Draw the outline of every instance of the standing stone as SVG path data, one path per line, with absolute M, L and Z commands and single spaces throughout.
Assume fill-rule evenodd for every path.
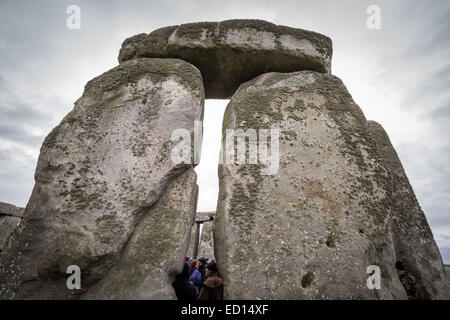
M 207 212 L 197 212 L 195 217 L 195 221 L 201 224 L 201 228 L 202 230 L 199 239 L 197 251 L 197 256 L 195 256 L 196 235 L 197 227 L 197 223 L 193 224 L 191 232 L 191 237 L 189 243 L 189 247 L 187 252 L 187 256 L 191 257 L 193 256 L 197 259 L 203 257 L 214 257 L 212 243 L 212 221 L 215 211 L 209 211 Z
M 20 218 L 24 217 L 23 216 L 24 208 L 18 207 L 14 205 L 8 203 L 2 202 L 0 202 L 0 215 L 8 216 L 12 216 Z
M 191 234 L 189 242 L 189 246 L 187 251 L 186 256 L 191 257 L 194 255 L 195 236 L 197 226 L 196 222 L 195 224 L 194 222 L 191 228 Z
M 326 73 L 331 73 L 332 42 L 330 38 L 315 32 L 283 26 L 260 20 L 244 20 L 239 19 L 217 22 L 205 22 L 191 23 L 161 28 L 154 31 L 147 35 L 141 34 L 132 37 L 125 40 L 120 51 L 118 59 L 120 63 L 127 60 L 140 57 L 175 58 L 183 59 L 199 68 L 202 74 L 205 86 L 206 98 L 230 98 L 240 84 L 266 72 L 290 72 L 302 70 L 310 70 Z
M 399 158 L 387 134 L 381 125 L 374 121 L 369 121 L 369 130 L 376 142 L 379 153 L 381 157 L 385 162 L 387 168 L 391 171 L 393 179 L 393 200 L 391 213 L 393 217 L 392 228 L 392 235 L 394 242 L 396 255 L 397 259 L 403 262 L 407 271 L 411 272 L 421 284 L 427 292 L 430 298 L 435 299 L 450 299 L 449 283 L 448 282 L 439 250 L 434 240 L 433 235 L 425 216 L 418 202 Z
M 214 250 L 213 239 L 213 229 L 214 221 L 209 221 L 211 222 L 207 222 L 203 223 L 202 231 L 201 233 L 199 245 L 199 257 L 205 257 L 212 260 L 215 260 Z
M 286 74 L 268 73 L 243 84 L 233 96 L 225 112 L 223 124 L 223 134 L 228 129 L 258 130 L 280 128 L 279 155 L 279 168 L 275 174 L 267 175 L 265 169 L 268 164 L 238 164 L 234 163 L 219 165 L 219 179 L 220 183 L 218 207 L 214 222 L 214 243 L 219 272 L 223 278 L 226 299 L 405 299 L 406 295 L 395 271 L 395 254 L 391 234 L 391 176 L 377 156 L 375 144 L 369 133 L 366 119 L 340 80 L 333 76 L 314 72 L 305 71 Z M 381 287 L 378 291 L 367 287 L 367 268 L 372 265 L 380 267 Z
M 0 298 L 19 298 L 61 299 L 79 297 L 94 284 L 108 275 L 108 271 L 117 263 L 143 259 L 159 262 L 158 268 L 171 274 L 181 271 L 183 251 L 187 248 L 187 240 L 195 209 L 192 211 L 192 198 L 196 193 L 193 165 L 171 162 L 171 149 L 177 142 L 171 140 L 172 131 L 183 127 L 193 136 L 194 122 L 203 120 L 204 93 L 200 71 L 185 61 L 173 59 L 153 59 L 143 58 L 125 62 L 91 81 L 86 86 L 83 96 L 75 103 L 75 107 L 46 138 L 41 149 L 35 176 L 36 183 L 24 214 L 24 219 L 0 260 Z M 81 267 L 81 290 L 68 290 L 66 284 L 66 270 L 71 264 Z M 164 296 L 170 296 L 167 279 L 145 284 L 147 291 L 164 292 Z M 109 293 L 104 297 L 140 297 L 139 287 L 130 285 L 118 294 Z M 161 212 L 168 198 L 184 199 L 170 212 Z M 167 251 L 154 252 L 149 246 L 160 246 L 161 237 L 166 239 Z M 130 282 L 141 280 L 143 275 L 136 271 L 125 274 Z M 153 256 L 135 257 L 136 248 L 152 252 Z M 158 221 L 165 214 L 168 218 L 167 222 Z M 156 271 L 150 267 L 148 275 L 154 275 Z M 141 232 L 148 236 L 142 240 Z M 183 193 L 173 194 L 183 188 Z
M 0 252 L 2 251 L 4 246 L 5 246 L 6 242 L 9 237 L 19 225 L 21 221 L 23 214 L 24 208 L 17 207 L 8 203 L 0 202 Z

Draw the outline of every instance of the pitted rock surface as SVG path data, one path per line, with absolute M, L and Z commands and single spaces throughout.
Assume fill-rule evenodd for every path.
M 406 295 L 394 269 L 395 255 L 391 232 L 391 176 L 378 157 L 375 144 L 368 130 L 366 119 L 340 80 L 336 77 L 315 72 L 306 71 L 286 74 L 276 73 L 265 74 L 241 85 L 230 101 L 225 112 L 223 128 L 247 129 L 280 128 L 279 150 L 280 162 L 278 171 L 274 174 L 262 175 L 263 164 L 245 164 L 227 163 L 219 166 L 220 189 L 218 207 L 215 218 L 214 241 L 216 259 L 224 282 L 226 299 L 405 299 Z M 366 285 L 366 270 L 369 265 L 380 266 L 383 285 L 380 290 L 369 290 Z
M 191 63 L 201 70 L 204 82 L 206 98 L 229 98 L 240 84 L 266 72 L 290 72 L 302 70 L 309 70 L 326 73 L 331 73 L 332 42 L 328 37 L 311 31 L 276 25 L 262 20 L 227 20 L 220 22 L 207 22 L 191 23 L 157 29 L 149 34 L 140 34 L 126 39 L 122 45 L 118 60 L 121 62 L 140 57 L 179 58 Z
M 0 261 L 0 297 L 5 298 L 19 298 L 59 299 L 79 297 L 93 284 L 104 278 L 107 273 L 121 258 L 131 237 L 139 238 L 136 230 L 146 230 L 146 223 L 158 225 L 157 215 L 145 217 L 159 203 L 160 197 L 167 198 L 166 190 L 179 176 L 193 168 L 192 164 L 173 163 L 171 156 L 172 145 L 171 134 L 175 129 L 184 128 L 193 135 L 195 121 L 203 121 L 204 92 L 200 73 L 197 68 L 184 61 L 175 59 L 154 59 L 142 58 L 126 62 L 87 83 L 83 96 L 76 103 L 74 108 L 46 138 L 41 149 L 35 176 L 36 183 L 24 214 L 24 219 L 14 236 L 10 237 Z M 168 237 L 174 241 L 160 256 L 146 257 L 150 260 L 177 262 L 167 272 L 173 273 L 181 271 L 180 251 L 187 250 L 187 244 L 182 241 L 190 232 L 190 228 L 195 211 L 188 200 L 197 192 L 196 187 L 191 188 L 196 176 L 192 173 L 186 181 L 185 203 L 179 210 L 180 218 L 166 221 L 169 232 L 180 232 L 178 236 Z M 68 265 L 76 265 L 81 268 L 82 290 L 68 290 L 66 284 Z M 167 291 L 173 288 L 162 279 L 153 289 Z M 158 244 L 160 234 L 155 234 L 154 244 Z M 129 295 L 134 295 L 135 288 L 130 288 Z M 124 291 L 121 295 L 126 297 L 128 293 Z
M 392 226 L 392 235 L 394 242 L 397 260 L 402 261 L 407 271 L 413 274 L 426 291 L 431 299 L 450 299 L 450 286 L 448 282 L 439 250 L 425 216 L 417 200 L 414 192 L 410 184 L 400 160 L 387 134 L 379 123 L 373 121 L 369 121 L 369 129 L 376 142 L 377 148 L 388 169 L 391 171 L 393 179 L 392 184 L 393 193 L 392 198 L 393 200 L 391 212 L 393 221 Z

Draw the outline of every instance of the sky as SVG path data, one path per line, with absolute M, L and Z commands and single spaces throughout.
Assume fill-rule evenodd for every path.
M 278 24 L 315 31 L 329 36 L 333 42 L 332 73 L 341 78 L 367 118 L 381 123 L 391 138 L 434 234 L 445 263 L 450 264 L 450 171 L 449 164 L 450 154 L 450 1 L 374 0 L 343 0 L 285 1 L 281 0 L 229 1 L 130 1 L 0 0 L 0 201 L 25 207 L 34 184 L 33 178 L 40 147 L 45 137 L 73 107 L 73 103 L 81 96 L 86 82 L 117 65 L 117 55 L 123 40 L 133 35 L 166 26 L 199 21 L 217 21 L 240 18 L 262 19 Z M 201 163 L 196 169 L 200 188 L 198 211 L 215 210 L 218 190 L 217 168 L 222 117 L 227 100 L 207 100 L 205 106 L 204 139 Z M 78 5 L 81 11 L 81 29 L 67 29 L 66 22 L 70 15 L 66 12 L 69 5 Z M 380 7 L 380 29 L 369 29 L 367 9 L 371 4 Z

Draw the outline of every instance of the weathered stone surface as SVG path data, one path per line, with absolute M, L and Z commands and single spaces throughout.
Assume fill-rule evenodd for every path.
M 23 215 L 24 208 L 17 207 L 8 203 L 0 202 L 0 251 L 2 251 L 5 244 L 8 238 L 18 226 L 20 222 Z
M 196 205 L 196 193 L 191 191 L 196 190 L 196 175 L 193 169 L 189 169 L 173 181 L 158 202 L 144 214 L 142 219 L 137 226 L 130 240 L 127 244 L 120 259 L 100 282 L 92 287 L 83 298 L 90 299 L 176 299 L 175 293 L 171 285 L 176 275 L 180 273 L 184 265 L 184 260 L 190 235 L 190 229 L 186 226 L 191 226 L 194 218 Z
M 119 260 L 124 263 L 133 259 L 133 250 L 151 243 L 159 246 L 160 234 L 154 234 L 155 240 L 147 239 L 143 242 L 138 231 L 146 232 L 154 226 L 161 226 L 161 222 L 146 216 L 150 211 L 156 217 L 164 213 L 158 212 L 159 200 L 173 197 L 171 189 L 164 193 L 169 185 L 176 189 L 183 183 L 182 174 L 192 170 L 192 164 L 176 164 L 171 161 L 171 135 L 174 129 L 184 128 L 193 133 L 194 121 L 201 121 L 203 117 L 204 92 L 200 72 L 187 62 L 175 59 L 145 59 L 127 61 L 87 83 L 83 96 L 76 103 L 74 108 L 46 138 L 41 149 L 35 176 L 36 183 L 24 215 L 24 219 L 14 237 L 10 239 L 0 260 L 0 298 L 69 298 L 78 297 L 93 284 L 104 278 L 107 273 Z M 149 261 L 159 261 L 163 265 L 176 260 L 187 244 L 180 241 L 189 233 L 190 223 L 186 224 L 183 230 L 182 222 L 189 219 L 189 200 L 176 209 L 183 215 L 164 228 L 180 234 L 165 234 L 169 242 L 176 241 L 158 256 L 148 256 Z M 70 292 L 66 286 L 68 265 L 77 265 L 82 269 L 82 291 Z M 139 296 L 137 287 L 125 287 L 118 296 Z M 193 176 L 189 175 L 185 183 L 187 199 L 191 199 L 191 193 L 196 194 L 196 189 L 191 189 Z M 158 282 L 154 291 L 161 291 L 167 283 Z M 181 262 L 174 267 L 180 271 Z
M 24 212 L 24 208 L 17 207 L 11 204 L 0 202 L 0 251 L 2 251 L 5 244 L 8 238 L 19 225 Z
M 391 211 L 393 217 L 392 228 L 392 235 L 394 242 L 397 259 L 403 262 L 407 270 L 413 274 L 426 290 L 431 299 L 450 299 L 450 289 L 439 250 L 434 240 L 433 235 L 425 216 L 418 202 L 399 158 L 387 134 L 381 125 L 374 121 L 369 121 L 369 129 L 376 142 L 379 153 L 385 162 L 387 168 L 391 171 L 393 178 L 392 210 Z
M 198 248 L 197 258 L 205 257 L 213 260 L 215 259 L 213 241 L 213 227 L 214 221 L 204 222 L 202 225 L 202 230 L 200 236 Z M 191 236 L 189 244 L 189 247 L 187 251 L 187 256 L 192 257 L 190 256 L 195 256 L 195 248 L 194 250 L 195 242 L 195 238 L 196 224 L 193 224 L 191 231 Z
M 390 233 L 391 177 L 378 157 L 374 141 L 369 133 L 366 119 L 340 80 L 334 76 L 313 72 L 306 71 L 286 74 L 274 73 L 264 74 L 242 85 L 232 98 L 225 112 L 222 130 L 237 128 L 247 129 L 280 128 L 280 160 L 278 172 L 273 175 L 261 175 L 262 165 L 219 164 L 220 191 L 218 207 L 214 222 L 214 246 L 220 274 L 223 278 L 226 299 L 405 299 L 406 295 L 394 269 L 395 253 Z M 367 277 L 366 270 L 369 265 L 378 265 L 381 271 L 381 290 L 368 290 L 366 283 Z
M 213 216 L 215 215 L 215 211 L 208 211 L 206 212 L 197 212 L 195 217 L 195 221 L 202 224 L 202 232 L 199 238 L 197 256 L 196 258 L 213 256 L 213 247 L 209 244 L 212 243 L 212 235 L 207 235 L 203 233 L 205 229 L 205 223 L 212 223 Z M 189 247 L 187 251 L 187 256 L 191 257 L 194 256 L 195 258 L 195 250 L 196 238 L 195 240 L 196 235 L 197 223 L 194 223 L 191 230 L 191 237 L 189 243 Z M 206 230 L 212 231 L 211 226 L 213 225 L 209 225 Z M 203 252 L 206 252 L 209 256 L 204 255 Z M 206 241 L 206 242 L 202 244 L 202 241 Z
M 2 202 L 0 202 L 0 215 L 15 216 L 13 217 L 23 218 L 24 208 L 18 207 L 14 205 Z
M 0 215 L 0 251 L 3 251 L 3 248 L 8 238 L 14 231 L 19 225 L 21 220 L 20 218 L 14 216 Z
M 120 51 L 118 61 L 121 62 L 138 57 L 179 58 L 191 63 L 201 70 L 205 86 L 206 98 L 229 98 L 240 84 L 266 72 L 290 72 L 302 70 L 309 70 L 326 73 L 331 73 L 332 42 L 328 37 L 314 32 L 284 26 L 280 26 L 261 20 L 228 20 L 220 22 L 207 22 L 191 23 L 162 28 L 154 31 L 147 36 L 140 34 L 125 40 Z
M 195 235 L 196 229 L 198 224 L 194 223 L 191 228 L 190 238 L 189 243 L 188 249 L 186 255 L 187 256 L 191 257 L 194 256 L 195 237 Z
M 215 216 L 215 211 L 207 211 L 203 212 L 197 212 L 195 219 L 195 221 L 200 222 L 210 221 L 213 220 L 214 214 Z

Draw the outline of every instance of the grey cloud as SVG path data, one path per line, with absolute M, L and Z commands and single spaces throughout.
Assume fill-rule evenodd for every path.
M 34 158 L 28 155 L 18 148 L 12 148 L 8 149 L 0 149 L 0 201 L 11 203 L 21 206 L 25 206 L 34 184 L 34 172 L 37 159 Z
M 444 66 L 437 71 L 433 73 L 422 81 L 413 87 L 402 104 L 404 108 L 419 108 L 429 112 L 437 106 L 435 105 L 428 105 L 428 101 L 433 100 L 438 98 L 445 99 L 445 97 L 439 97 L 439 95 L 448 95 L 447 102 L 450 102 L 450 96 L 448 92 L 448 88 L 450 88 L 450 62 L 448 65 Z M 438 99 L 435 103 L 439 103 Z M 450 47 L 449 50 L 450 53 Z
M 446 119 L 450 117 L 450 101 L 449 104 L 448 104 L 438 107 L 432 111 L 427 114 L 427 117 L 438 121 L 442 120 L 444 121 L 448 121 L 448 119 Z
M 421 3 L 418 9 L 412 18 L 413 20 L 422 18 L 427 21 L 421 31 L 421 38 L 414 47 L 411 47 L 405 54 L 407 57 L 420 59 L 420 57 L 434 51 L 439 51 L 450 47 L 450 39 L 449 35 L 450 27 L 450 3 L 446 0 L 441 2 L 437 2 L 431 8 L 433 9 L 428 11 L 426 7 L 430 8 L 430 3 Z
M 12 103 L 10 102 L 7 106 L 3 105 L 0 111 L 1 120 L 2 118 L 6 122 L 15 121 L 27 124 L 33 124 L 38 125 L 43 122 L 47 121 L 51 118 L 49 114 L 36 109 L 27 104 L 19 102 Z
M 420 84 L 422 91 L 421 93 L 426 92 L 426 94 L 431 95 L 438 93 L 446 92 L 450 87 L 450 63 L 440 69 L 427 79 L 424 79 L 424 82 Z
M 450 265 L 450 248 L 446 248 L 448 247 L 444 248 L 440 248 L 441 255 L 444 261 L 444 264 Z
M 0 77 L 0 138 L 34 147 L 38 147 L 42 142 L 44 137 L 41 135 L 35 135 L 28 131 L 29 130 L 34 128 L 39 130 L 43 127 L 47 127 L 47 123 L 52 121 L 52 116 L 46 112 L 35 108 L 28 104 L 21 101 L 21 98 L 16 96 L 16 95 L 6 88 L 6 82 Z M 36 105 L 41 105 L 41 103 L 36 103 Z
M 448 241 L 450 241 L 450 235 L 441 235 L 442 238 Z
M 38 136 L 32 135 L 25 131 L 20 129 L 20 127 L 16 127 L 13 125 L 4 125 L 0 124 L 0 136 L 5 139 L 24 144 L 30 146 L 35 146 L 40 144 L 43 142 L 44 136 Z

